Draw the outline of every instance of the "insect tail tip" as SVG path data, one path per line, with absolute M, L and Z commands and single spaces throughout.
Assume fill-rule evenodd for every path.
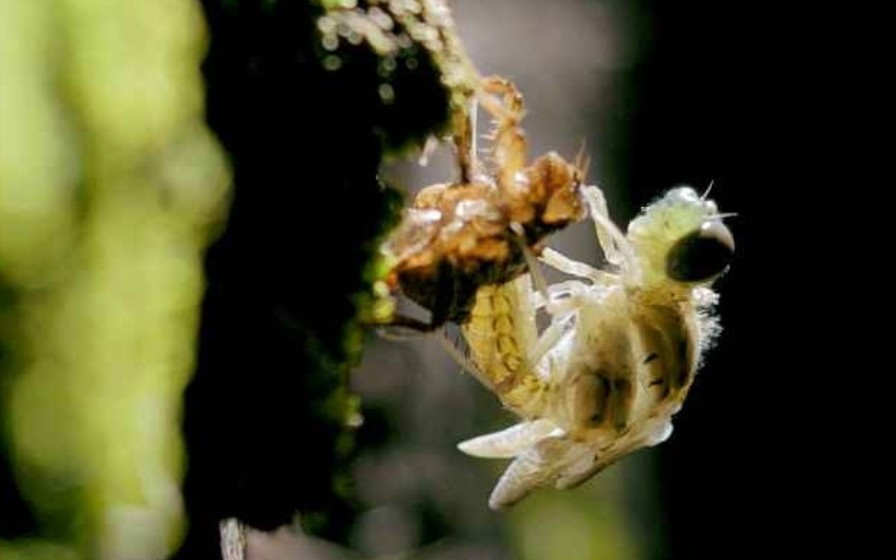
M 508 493 L 506 487 L 505 489 L 500 482 L 493 490 L 489 497 L 488 504 L 489 508 L 493 511 L 505 511 L 510 507 L 517 503 L 529 494 L 529 489 L 517 494 Z
M 457 443 L 456 448 L 460 451 L 464 453 L 469 454 L 470 444 L 471 440 L 464 440 L 464 441 Z

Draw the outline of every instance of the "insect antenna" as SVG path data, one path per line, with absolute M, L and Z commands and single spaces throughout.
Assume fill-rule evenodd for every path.
M 708 216 L 708 219 L 713 220 L 724 220 L 728 218 L 737 217 L 740 215 L 735 212 L 727 212 L 725 213 L 719 213 Z
M 709 184 L 705 190 L 700 197 L 701 201 L 705 201 L 711 192 L 714 185 L 714 180 L 710 180 Z

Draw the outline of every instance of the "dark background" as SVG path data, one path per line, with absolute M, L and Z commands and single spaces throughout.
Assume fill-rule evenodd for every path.
M 653 185 L 685 181 L 702 184 L 714 178 L 717 199 L 739 216 L 731 221 L 739 252 L 729 274 L 718 283 L 724 332 L 677 421 L 675 435 L 659 449 L 659 470 L 672 559 L 807 556 L 817 549 L 831 555 L 842 546 L 846 557 L 856 557 L 868 544 L 852 532 L 862 524 L 861 507 L 844 505 L 851 480 L 868 478 L 845 474 L 865 467 L 852 465 L 848 429 L 839 419 L 860 416 L 861 399 L 850 398 L 850 376 L 861 370 L 857 362 L 847 358 L 861 332 L 841 322 L 855 302 L 847 262 L 856 262 L 836 237 L 851 230 L 853 215 L 847 210 L 850 188 L 832 175 L 845 155 L 835 144 L 834 114 L 848 105 L 829 101 L 827 89 L 845 85 L 829 67 L 841 44 L 828 38 L 826 30 L 847 28 L 847 24 L 825 27 L 794 8 L 758 8 L 743 3 L 685 2 L 642 2 L 653 23 L 653 43 L 643 64 L 635 71 L 635 100 L 625 156 L 631 189 L 642 199 Z M 816 88 L 808 84 L 817 64 L 824 76 Z
M 702 185 L 714 179 L 718 199 L 740 215 L 731 221 L 739 252 L 729 274 L 718 283 L 725 332 L 719 346 L 710 352 L 707 364 L 676 424 L 676 434 L 658 450 L 662 497 L 669 521 L 670 558 L 723 558 L 754 553 L 755 557 L 778 557 L 791 552 L 806 553 L 814 541 L 800 537 L 800 525 L 810 525 L 824 502 L 801 495 L 805 479 L 815 477 L 809 455 L 805 455 L 812 419 L 806 409 L 809 391 L 804 390 L 825 374 L 815 371 L 812 338 L 805 324 L 815 314 L 801 315 L 807 295 L 801 290 L 813 282 L 813 268 L 801 268 L 802 247 L 812 243 L 812 231 L 800 231 L 810 209 L 808 175 L 794 180 L 781 158 L 782 149 L 793 159 L 799 147 L 786 145 L 797 109 L 790 107 L 794 74 L 805 69 L 798 64 L 787 66 L 793 54 L 777 35 L 784 14 L 742 3 L 688 2 L 643 2 L 654 25 L 653 43 L 645 62 L 635 71 L 635 104 L 625 156 L 631 187 L 643 200 L 652 185 L 686 181 Z M 787 43 L 798 44 L 800 39 L 789 35 Z

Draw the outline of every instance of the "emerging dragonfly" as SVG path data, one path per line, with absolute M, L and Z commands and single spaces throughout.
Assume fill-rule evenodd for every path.
M 461 329 L 470 350 L 474 374 L 523 420 L 513 427 L 461 443 L 458 448 L 472 456 L 513 459 L 490 496 L 489 504 L 494 510 L 515 503 L 537 487 L 551 485 L 561 489 L 574 487 L 631 452 L 666 440 L 672 432 L 671 417 L 679 411 L 696 374 L 702 355 L 720 329 L 712 312 L 718 298 L 709 285 L 727 269 L 734 252 L 734 240 L 715 204 L 688 187 L 674 188 L 642 211 L 624 234 L 609 220 L 600 190 L 587 186 L 585 193 L 600 245 L 613 270 L 601 270 L 570 259 L 548 248 L 539 256 L 545 264 L 577 278 L 545 287 L 535 266 L 529 267 L 541 289 L 535 292 L 529 274 L 500 286 L 483 286 L 477 291 L 470 317 Z M 535 323 L 536 309 L 545 308 L 552 321 L 540 334 Z
M 393 262 L 389 283 L 411 299 L 429 310 L 431 315 L 429 324 L 406 317 L 393 318 L 392 324 L 408 326 L 421 331 L 433 331 L 449 321 L 461 323 L 466 319 L 479 286 L 508 282 L 525 272 L 524 250 L 541 251 L 540 244 L 546 236 L 586 216 L 581 192 L 586 164 L 581 156 L 574 165 L 552 151 L 526 166 L 527 142 L 520 124 L 523 114 L 522 96 L 511 82 L 499 77 L 483 78 L 478 100 L 493 116 L 495 123 L 490 150 L 490 173 L 479 167 L 475 147 L 475 112 L 465 118 L 456 141 L 461 177 L 459 182 L 432 185 L 420 191 L 383 248 Z

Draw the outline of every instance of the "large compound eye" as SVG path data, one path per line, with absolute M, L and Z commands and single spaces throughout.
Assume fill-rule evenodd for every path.
M 711 220 L 703 223 L 699 229 L 681 238 L 672 248 L 667 257 L 667 274 L 671 279 L 683 282 L 696 282 L 708 280 L 721 273 L 727 268 L 734 254 L 735 246 L 732 234 L 720 220 Z

